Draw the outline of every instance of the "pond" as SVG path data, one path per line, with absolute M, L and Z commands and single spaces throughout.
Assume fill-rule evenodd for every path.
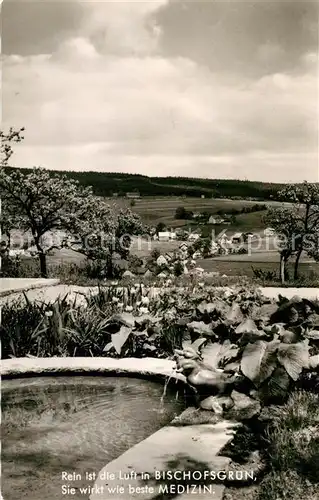
M 81 494 L 79 488 L 91 484 L 85 478 L 86 473 L 94 472 L 98 473 L 106 464 L 119 456 L 128 449 L 169 423 L 178 414 L 184 409 L 184 397 L 176 392 L 174 383 L 168 387 L 163 401 L 163 385 L 152 381 L 127 377 L 106 377 L 82 376 L 60 377 L 42 377 L 7 380 L 2 380 L 2 495 L 5 500 L 60 500 L 64 498 L 87 500 L 90 496 Z M 61 494 L 63 485 L 62 472 L 73 472 L 81 474 L 83 480 L 71 484 L 77 488 L 77 494 L 70 496 Z

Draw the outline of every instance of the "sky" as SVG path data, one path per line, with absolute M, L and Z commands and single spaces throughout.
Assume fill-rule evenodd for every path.
M 39 166 L 60 170 L 86 170 L 137 173 L 153 176 L 178 176 L 245 179 L 272 182 L 286 182 L 319 181 L 318 146 L 318 2 L 282 0 L 273 1 L 157 0 L 140 1 L 46 0 L 4 0 L 2 7 L 2 128 L 25 126 L 24 142 L 15 148 L 12 164 L 23 167 Z

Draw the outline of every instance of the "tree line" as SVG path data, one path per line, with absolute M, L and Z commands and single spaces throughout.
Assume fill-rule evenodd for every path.
M 129 192 L 139 192 L 141 196 L 181 196 L 200 197 L 203 195 L 207 197 L 221 198 L 256 199 L 267 200 L 276 199 L 277 193 L 282 186 L 280 185 L 237 180 L 220 180 L 173 177 L 162 178 L 158 177 L 149 177 L 137 174 L 116 173 L 87 171 L 83 172 L 69 171 L 62 171 L 47 170 L 49 175 L 54 177 L 63 175 L 69 179 L 77 180 L 81 186 L 86 187 L 91 186 L 95 195 L 103 197 L 111 197 L 115 192 L 119 196 L 124 196 Z M 22 174 L 27 174 L 31 169 L 23 168 L 21 170 Z

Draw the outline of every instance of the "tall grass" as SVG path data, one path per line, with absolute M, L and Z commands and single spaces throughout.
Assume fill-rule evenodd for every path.
M 309 392 L 297 391 L 291 394 L 287 403 L 282 407 L 275 408 L 266 436 L 266 453 L 271 470 L 261 483 L 258 500 L 275 500 L 279 498 L 285 500 L 305 500 L 319 498 L 319 478 L 318 474 L 319 466 L 319 395 Z

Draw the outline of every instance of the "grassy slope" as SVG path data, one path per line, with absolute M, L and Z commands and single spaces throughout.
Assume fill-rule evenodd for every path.
M 232 209 L 240 210 L 244 207 L 250 206 L 256 204 L 256 201 L 244 200 L 239 200 L 199 198 L 163 197 L 145 197 L 136 200 L 132 210 L 138 214 L 142 218 L 145 223 L 156 225 L 161 221 L 169 227 L 178 227 L 191 225 L 189 221 L 175 219 L 175 213 L 177 208 L 183 206 L 189 211 L 198 212 L 207 212 L 210 214 L 216 214 L 220 209 L 226 212 Z M 253 229 L 256 230 L 264 228 L 265 224 L 262 221 L 263 212 L 254 212 L 256 213 L 243 214 L 236 216 L 237 222 L 234 226 L 223 226 L 229 229 L 248 231 Z M 107 199 L 121 207 L 130 207 L 130 200 L 122 198 L 116 199 Z M 266 202 L 267 205 L 278 206 L 279 202 Z

